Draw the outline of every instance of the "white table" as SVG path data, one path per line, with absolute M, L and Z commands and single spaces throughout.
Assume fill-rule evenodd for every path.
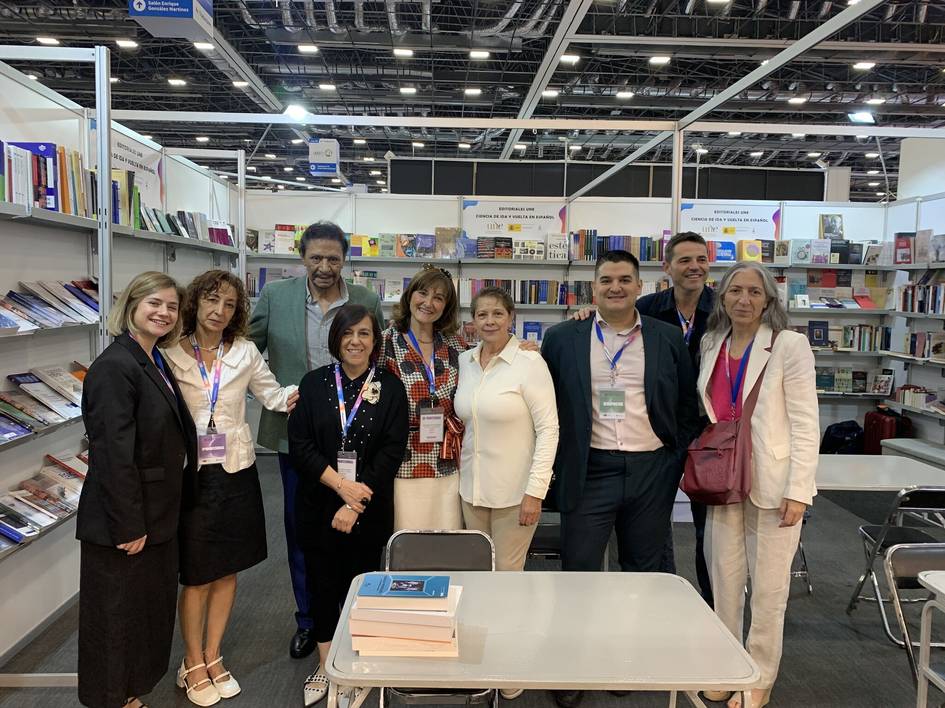
M 704 706 L 696 692 L 704 689 L 742 691 L 753 687 L 760 678 L 758 667 L 689 583 L 679 576 L 657 573 L 452 572 L 450 582 L 464 586 L 458 610 L 460 657 L 435 659 L 360 657 L 352 649 L 347 624 L 349 609 L 363 575 L 353 581 L 332 644 L 325 672 L 330 680 L 328 708 L 336 708 L 337 687 L 384 687 L 419 688 L 506 688 L 580 690 L 649 690 L 670 692 L 670 706 L 675 706 L 677 691 L 684 691 L 695 706 Z
M 941 469 L 911 458 L 889 455 L 820 455 L 816 479 L 817 489 L 823 491 L 836 490 L 859 491 L 892 491 L 897 492 L 905 488 L 915 486 L 945 486 L 945 472 Z
M 931 612 L 935 609 L 945 613 L 945 571 L 921 571 L 918 576 L 919 582 L 933 593 L 933 597 L 924 605 L 921 615 L 920 650 L 917 672 L 917 708 L 926 708 L 929 682 L 934 683 L 940 690 L 945 691 L 945 676 L 930 668 Z

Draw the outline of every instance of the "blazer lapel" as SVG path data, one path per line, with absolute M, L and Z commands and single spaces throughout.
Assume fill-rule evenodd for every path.
M 698 387 L 702 400 L 704 409 L 712 422 L 716 422 L 714 410 L 712 403 L 710 385 L 711 377 L 716 365 L 721 349 L 722 344 L 728 336 L 727 335 L 718 339 L 714 342 L 712 347 L 702 355 L 699 372 L 699 380 Z
M 128 333 L 121 335 L 118 339 L 131 353 L 136 360 L 142 367 L 149 378 L 159 390 L 173 410 L 179 424 L 183 427 L 178 406 L 178 400 L 174 394 L 178 392 L 172 373 L 168 371 L 169 377 L 175 387 L 175 392 L 171 391 L 157 367 L 151 360 L 140 345 Z
M 586 412 L 588 420 L 592 420 L 592 399 L 590 365 L 590 333 L 594 320 L 593 316 L 585 320 L 578 322 L 574 328 L 574 342 L 577 372 L 580 386 L 585 400 Z
M 742 387 L 742 402 L 746 400 L 768 360 L 770 356 L 772 329 L 763 323 L 756 333 L 745 375 L 745 380 Z
M 305 370 L 309 368 L 307 339 L 306 335 L 307 319 L 306 302 L 309 294 L 308 287 L 308 277 L 298 277 L 299 288 L 288 303 L 284 303 L 285 311 L 285 320 L 290 328 L 292 338 L 297 351 L 305 352 L 303 358 L 306 363 Z M 279 309 L 284 305 L 280 302 Z
M 652 328 L 648 327 L 645 318 L 641 317 L 641 332 L 644 349 L 644 387 L 645 401 L 648 411 L 654 411 L 654 398 L 657 387 L 657 373 L 660 367 L 660 361 L 662 345 L 662 338 Z

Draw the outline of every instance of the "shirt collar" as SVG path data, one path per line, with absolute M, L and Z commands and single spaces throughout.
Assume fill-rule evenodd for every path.
M 599 310 L 595 312 L 595 322 L 600 325 L 602 330 L 610 330 L 621 336 L 626 336 L 634 332 L 642 329 L 642 318 L 638 310 L 635 307 L 636 318 L 636 322 L 634 326 L 628 329 L 620 331 L 615 330 L 604 320 L 600 316 Z
M 333 303 L 331 303 L 330 308 L 338 305 L 342 305 L 348 302 L 349 296 L 347 285 L 343 278 L 340 281 L 340 297 Z M 307 280 L 305 289 L 306 295 L 306 305 L 312 305 L 317 304 L 308 285 L 308 281 Z
M 185 345 L 189 350 L 191 345 L 188 340 L 184 340 L 163 351 L 163 355 L 170 360 L 182 370 L 188 370 L 197 367 L 196 359 L 184 349 Z M 237 368 L 243 357 L 245 349 L 239 339 L 236 339 L 228 348 L 222 359 L 223 364 L 230 368 Z
M 501 359 L 507 363 L 512 364 L 520 348 L 520 343 L 517 337 L 513 334 L 507 343 L 503 348 L 495 357 Z M 470 360 L 476 363 L 480 362 L 481 352 L 483 344 L 481 341 L 474 349 L 470 351 Z

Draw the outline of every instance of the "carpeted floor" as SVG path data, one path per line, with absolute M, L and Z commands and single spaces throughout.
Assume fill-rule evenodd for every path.
M 861 569 L 862 554 L 855 528 L 865 520 L 880 521 L 889 503 L 890 496 L 832 493 L 820 495 L 803 534 L 815 593 L 809 596 L 801 581 L 795 580 L 786 621 L 784 652 L 780 675 L 770 707 L 891 708 L 915 705 L 915 694 L 904 652 L 884 639 L 875 605 L 864 604 L 850 617 L 843 612 L 852 586 Z M 281 487 L 275 457 L 262 457 L 259 463 L 269 522 L 269 560 L 240 575 L 238 596 L 224 648 L 225 661 L 244 687 L 241 695 L 222 704 L 235 708 L 302 707 L 302 682 L 315 665 L 311 659 L 293 660 L 288 657 L 288 643 L 294 629 L 292 596 L 285 561 L 285 548 L 281 518 Z M 77 613 L 75 607 L 3 668 L 4 672 L 70 672 L 75 670 Z M 79 705 L 72 689 L 0 689 L 0 708 L 63 708 Z M 580 708 L 615 708 L 619 706 L 666 706 L 667 695 L 640 693 L 619 697 L 606 693 L 587 694 Z M 692 526 L 676 525 L 676 556 L 680 574 L 694 582 Z M 174 684 L 172 670 L 146 700 L 152 708 L 191 705 Z M 516 708 L 556 708 L 547 692 L 527 692 L 515 702 Z M 177 639 L 171 665 L 179 664 L 182 644 Z M 376 693 L 367 699 L 366 708 L 376 708 Z M 932 705 L 940 705 L 942 697 L 932 690 Z M 537 567 L 554 568 L 546 562 Z M 610 568 L 618 567 L 613 557 Z

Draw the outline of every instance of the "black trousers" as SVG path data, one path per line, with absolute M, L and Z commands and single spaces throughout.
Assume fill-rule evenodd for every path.
M 612 530 L 617 532 L 619 564 L 623 572 L 659 571 L 680 472 L 677 452 L 665 448 L 650 452 L 621 452 L 590 449 L 587 476 L 581 501 L 575 510 L 561 514 L 562 569 L 568 571 L 600 571 L 606 546 Z
M 695 550 L 695 564 L 698 584 L 702 597 L 710 606 L 714 606 L 714 602 L 709 573 L 704 552 L 704 539 L 707 514 L 707 505 L 698 502 L 690 501 L 690 506 L 694 524 L 696 541 Z M 670 529 L 665 545 L 660 571 L 676 574 L 672 529 Z

